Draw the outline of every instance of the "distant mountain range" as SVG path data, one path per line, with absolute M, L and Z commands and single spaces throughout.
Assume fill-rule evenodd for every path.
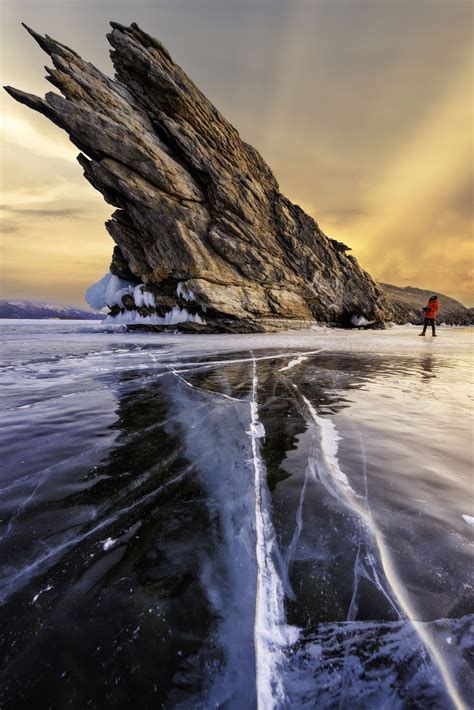
M 76 320 L 101 320 L 104 316 L 103 314 L 84 310 L 70 306 L 51 304 L 39 301 L 10 299 L 11 300 L 0 299 L 0 318 L 17 319 L 53 319 Z
M 52 304 L 34 300 L 0 299 L 0 318 L 17 319 L 45 319 L 86 320 L 100 320 L 104 319 L 104 314 L 85 310 L 71 306 Z M 395 311 L 394 321 L 399 324 L 411 323 L 420 325 L 423 321 L 423 309 L 433 292 L 412 287 L 401 287 L 380 283 Z M 441 309 L 437 322 L 452 325 L 469 325 L 474 324 L 474 308 L 466 308 L 462 303 L 442 294 L 438 294 L 441 302 Z
M 400 287 L 384 283 L 380 283 L 395 311 L 394 321 L 398 324 L 412 323 L 420 325 L 423 321 L 423 307 L 427 305 L 429 297 L 435 293 L 440 297 L 441 308 L 437 319 L 438 323 L 445 323 L 449 325 L 470 325 L 474 323 L 474 309 L 465 307 L 461 302 L 435 291 L 430 291 L 408 286 Z

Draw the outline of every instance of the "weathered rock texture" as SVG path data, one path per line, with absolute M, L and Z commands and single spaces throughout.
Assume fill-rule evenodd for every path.
M 111 265 L 112 273 L 135 284 L 142 283 L 154 296 L 155 307 L 138 306 L 144 321 L 151 315 L 162 316 L 177 307 L 199 315 L 202 322 L 183 323 L 181 328 L 243 332 L 305 326 L 315 321 L 349 323 L 353 314 L 371 321 L 390 320 L 393 312 L 381 289 L 358 265 L 345 246 L 325 236 L 313 219 L 279 192 L 277 180 L 256 150 L 247 144 L 171 58 L 165 47 L 134 24 L 127 28 L 114 22 L 108 38 L 113 48 L 111 56 L 116 72 L 114 81 L 61 43 L 26 28 L 51 58 L 54 68 L 47 68 L 47 79 L 63 94 L 47 93 L 45 100 L 10 87 L 4 87 L 16 100 L 43 114 L 67 132 L 72 142 L 83 152 L 77 157 L 89 182 L 101 192 L 107 202 L 118 208 L 105 225 L 116 244 Z M 131 296 L 113 312 L 137 309 Z
M 415 324 L 422 324 L 424 318 L 423 309 L 427 304 L 429 297 L 438 292 L 424 290 L 413 287 L 399 287 L 384 283 L 380 283 L 394 310 L 393 321 L 398 324 L 410 323 Z M 437 321 L 451 325 L 471 325 L 474 321 L 471 311 L 458 301 L 442 294 L 438 294 L 441 306 Z

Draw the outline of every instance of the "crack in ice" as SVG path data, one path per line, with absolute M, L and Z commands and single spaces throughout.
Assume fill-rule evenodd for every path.
M 304 356 L 300 356 L 296 358 L 289 361 L 287 365 L 279 369 L 280 372 L 286 371 L 300 364 L 308 359 L 308 357 Z
M 283 602 L 284 598 L 283 583 L 277 572 L 272 558 L 275 552 L 276 541 L 270 513 L 269 493 L 266 481 L 266 470 L 260 454 L 258 438 L 253 432 L 261 432 L 263 426 L 258 417 L 257 390 L 258 382 L 256 360 L 253 357 L 253 371 L 250 407 L 251 424 L 249 435 L 251 441 L 252 461 L 254 471 L 257 579 L 254 631 L 256 674 L 257 708 L 264 710 L 285 705 L 286 699 L 281 670 L 285 659 L 284 650 L 297 640 L 299 629 L 287 625 Z
M 285 580 L 289 596 L 292 600 L 296 600 L 296 596 L 294 593 L 290 580 L 290 575 L 297 548 L 303 527 L 303 507 L 306 496 L 307 488 L 310 480 L 316 481 L 316 476 L 314 468 L 315 446 L 313 443 L 306 467 L 304 479 L 301 489 L 298 507 L 296 513 L 296 523 L 292 538 L 284 556 L 284 562 Z
M 31 574 L 35 574 L 42 565 L 42 564 L 55 557 L 64 551 L 82 542 L 98 531 L 102 530 L 118 520 L 124 515 L 147 501 L 168 488 L 172 485 L 181 481 L 189 472 L 193 466 L 189 466 L 184 471 L 126 507 L 121 509 L 107 518 L 101 521 L 88 530 L 52 548 L 23 568 L 3 580 L 0 587 L 0 606 L 19 588 L 11 589 L 12 584 Z M 1 595 L 2 589 L 5 592 Z
M 246 403 L 245 401 L 219 392 L 210 390 L 194 385 L 180 375 L 178 371 L 171 367 L 170 370 L 173 375 L 187 386 L 191 388 L 217 397 L 221 397 L 228 400 L 235 402 L 242 403 Z
M 405 617 L 411 622 L 422 642 L 429 652 L 433 661 L 439 672 L 447 692 L 454 706 L 459 710 L 463 710 L 467 707 L 460 694 L 441 651 L 436 645 L 435 641 L 430 635 L 425 624 L 416 619 L 415 611 L 399 577 L 389 551 L 382 534 L 375 524 L 366 497 L 361 502 L 361 497 L 357 495 L 350 485 L 347 477 L 341 469 L 337 458 L 339 436 L 334 423 L 330 420 L 319 416 L 314 406 L 304 395 L 300 394 L 312 419 L 319 427 L 321 434 L 321 446 L 323 459 L 327 472 L 332 479 L 332 484 L 326 480 L 326 489 L 351 510 L 358 515 L 361 521 L 372 534 L 378 551 L 385 576 Z M 297 390 L 296 385 L 292 386 Z

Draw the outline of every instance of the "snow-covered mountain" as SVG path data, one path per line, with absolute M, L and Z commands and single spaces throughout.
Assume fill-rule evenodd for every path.
M 32 300 L 0 299 L 0 318 L 25 319 L 42 319 L 55 318 L 71 320 L 71 319 L 88 320 L 94 319 L 95 320 L 104 318 L 103 314 L 84 310 L 72 306 L 53 304 Z

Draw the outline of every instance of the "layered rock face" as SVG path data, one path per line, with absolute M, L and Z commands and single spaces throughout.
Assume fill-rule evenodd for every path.
M 43 114 L 66 131 L 81 152 L 78 158 L 87 179 L 116 209 L 106 226 L 115 243 L 110 274 L 88 293 L 93 307 L 108 305 L 115 321 L 161 328 L 171 326 L 187 330 L 244 332 L 306 327 L 315 321 L 348 324 L 354 316 L 371 321 L 391 320 L 393 311 L 383 292 L 340 243 L 327 237 L 310 216 L 280 193 L 277 180 L 256 150 L 247 144 L 171 58 L 165 47 L 134 24 L 127 28 L 114 22 L 108 37 L 116 73 L 114 81 L 63 44 L 26 28 L 51 58 L 54 68 L 47 68 L 47 79 L 63 94 L 47 93 L 45 100 L 11 87 L 4 87 L 18 101 Z

